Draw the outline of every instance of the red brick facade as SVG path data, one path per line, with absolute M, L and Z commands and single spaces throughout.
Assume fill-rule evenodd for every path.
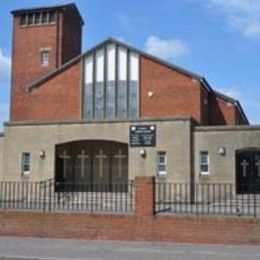
M 13 36 L 12 70 L 12 82 L 11 105 L 11 114 L 10 112 L 11 121 L 16 121 L 31 120 L 31 118 L 40 119 L 36 115 L 32 117 L 28 117 L 27 110 L 37 110 L 37 108 L 32 107 L 28 107 L 30 96 L 27 92 L 27 87 L 32 83 L 41 77 L 60 67 L 63 64 L 81 53 L 81 29 L 82 23 L 74 9 L 69 5 L 65 8 L 56 10 L 57 14 L 56 23 L 52 24 L 29 26 L 20 26 L 21 13 L 14 13 Z M 50 53 L 50 59 L 49 66 L 45 67 L 41 66 L 41 50 L 48 50 Z M 41 104 L 42 108 L 41 109 L 45 108 L 45 102 Z M 53 114 L 57 111 L 53 110 Z
M 135 206 L 136 210 L 134 214 L 98 214 L 76 213 L 52 213 L 0 211 L 0 236 L 23 236 L 32 237 L 86 239 L 151 241 L 170 242 L 199 243 L 223 244 L 260 245 L 260 218 L 221 217 L 203 216 L 204 217 L 188 216 L 164 215 L 153 215 L 154 194 L 153 190 L 154 182 L 153 178 L 145 177 L 138 177 L 135 182 L 136 189 L 135 196 Z
M 28 92 L 28 86 L 59 67 L 81 53 L 81 33 L 82 21 L 75 6 L 69 5 L 57 10 L 58 15 L 56 24 L 36 26 L 20 26 L 20 14 L 14 13 L 13 57 L 12 78 L 11 111 L 11 121 L 57 120 L 80 119 L 82 107 L 81 97 L 82 89 L 82 70 L 80 57 L 77 64 L 68 67 L 38 86 L 38 89 Z M 235 103 L 227 101 L 219 96 L 212 90 L 203 84 L 202 79 L 172 66 L 154 59 L 150 56 L 140 54 L 140 117 L 167 117 L 190 116 L 198 125 L 226 125 L 247 124 L 244 116 Z M 43 48 L 48 48 L 50 52 L 50 66 L 42 67 L 40 63 L 40 53 Z M 148 93 L 153 93 L 152 98 Z
M 193 82 L 192 78 L 145 57 L 141 56 L 140 66 L 141 75 L 140 79 L 141 93 L 140 111 L 141 117 L 169 117 L 179 115 L 188 115 L 198 122 L 201 122 L 201 117 L 200 104 L 201 100 L 200 95 L 200 84 L 197 82 Z M 152 98 L 148 97 L 148 92 L 153 92 L 154 94 Z
M 47 81 L 41 84 L 39 88 L 34 89 L 30 92 L 26 92 L 21 96 L 17 96 L 16 101 L 17 111 L 15 112 L 16 120 L 42 121 L 59 120 L 73 120 L 81 118 L 81 63 L 80 61 L 66 69 L 64 72 L 59 74 Z
M 213 125 L 233 125 L 240 124 L 239 119 L 239 114 L 235 105 L 217 96 L 212 96 L 211 101 L 211 122 L 209 122 Z

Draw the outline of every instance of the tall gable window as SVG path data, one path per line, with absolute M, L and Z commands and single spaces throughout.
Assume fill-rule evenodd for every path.
M 138 108 L 139 88 L 139 55 L 133 51 L 121 46 L 111 43 L 97 50 L 96 50 L 85 58 L 84 89 L 84 119 L 91 119 L 100 120 L 107 119 L 116 119 L 137 118 L 139 112 Z

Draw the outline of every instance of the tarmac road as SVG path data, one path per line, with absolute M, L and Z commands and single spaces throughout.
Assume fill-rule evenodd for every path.
M 37 239 L 31 238 L 26 238 L 0 237 L 0 259 L 11 260 L 65 260 L 69 259 L 84 260 L 130 260 L 134 259 L 147 260 L 192 260 L 256 260 L 260 260 L 260 246 L 236 246 L 202 245 L 178 244 L 131 242 L 115 242 L 72 240 Z

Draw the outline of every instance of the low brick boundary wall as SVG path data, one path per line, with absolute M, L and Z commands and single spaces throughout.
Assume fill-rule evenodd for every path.
M 162 242 L 225 244 L 260 245 L 260 218 L 231 217 L 197 216 L 155 215 L 154 212 L 154 186 L 154 178 L 148 177 L 138 177 L 135 181 L 135 211 L 131 214 L 100 214 L 56 212 L 36 212 L 14 211 L 0 211 L 0 236 L 14 236 L 33 237 L 56 238 L 86 239 L 109 240 L 155 241 Z
M 12 212 L 0 212 L 0 236 L 40 237 L 49 238 L 93 239 L 98 240 L 121 240 L 144 241 L 172 242 L 195 243 L 260 245 L 260 219 L 247 218 L 219 217 L 164 216 L 142 217 L 134 215 L 115 215 L 97 214 L 65 213 L 21 212 Z

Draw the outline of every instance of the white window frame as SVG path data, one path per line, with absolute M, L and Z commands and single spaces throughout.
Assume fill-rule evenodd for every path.
M 163 176 L 167 175 L 167 155 L 166 151 L 158 151 L 157 154 L 157 175 L 159 176 Z M 164 163 L 161 163 L 160 161 L 160 157 L 163 156 L 164 158 Z M 160 166 L 164 166 L 165 168 L 165 170 L 164 171 L 160 170 Z
M 200 171 L 200 175 L 209 175 L 210 173 L 210 156 L 208 151 L 204 150 L 202 151 L 200 151 L 199 163 Z M 202 155 L 203 156 L 207 156 L 206 162 L 203 162 L 202 158 L 203 159 Z M 205 166 L 206 165 L 208 169 L 209 170 L 205 171 L 202 168 L 202 166 Z
M 28 177 L 30 176 L 31 164 L 31 154 L 28 152 L 23 152 L 22 155 L 22 163 L 21 161 L 22 175 L 24 177 Z M 28 156 L 29 157 L 28 162 L 27 164 L 26 162 L 26 158 L 24 157 Z M 28 170 L 25 170 L 25 166 L 28 166 Z

